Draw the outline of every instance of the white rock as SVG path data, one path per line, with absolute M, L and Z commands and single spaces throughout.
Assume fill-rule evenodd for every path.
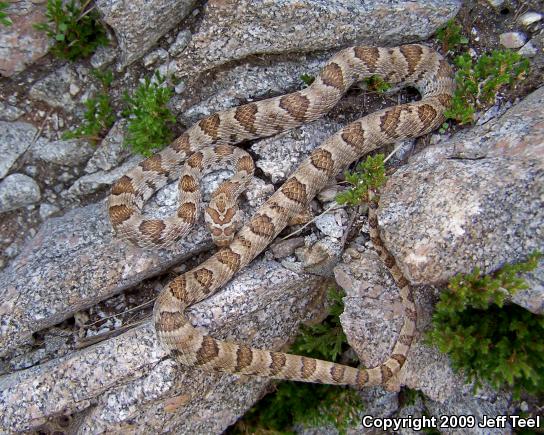
M 5 105 L 4 103 L 0 102 L 0 119 L 4 120 L 5 121 L 15 121 L 25 113 L 24 110 L 12 105 Z
M 40 216 L 42 220 L 44 220 L 51 215 L 56 212 L 60 209 L 54 205 L 47 203 L 43 203 L 40 205 L 39 212 Z
M 17 122 L 6 122 L 0 121 L 0 179 L 6 175 L 15 161 L 23 154 L 30 145 L 37 130 L 33 125 L 27 123 Z
M 40 160 L 51 163 L 62 165 L 78 165 L 86 162 L 93 153 L 94 149 L 90 144 L 82 140 L 63 140 L 50 142 L 42 138 L 36 141 L 30 148 L 29 151 L 32 155 L 34 159 Z
M 23 174 L 16 173 L 8 176 L 0 183 L 0 213 L 20 208 L 38 202 L 41 196 L 39 187 L 33 179 Z
M 187 46 L 191 38 L 191 32 L 187 30 L 182 30 L 184 31 L 179 32 L 174 43 L 169 47 L 169 51 L 170 55 L 174 57 L 180 54 Z
M 168 52 L 164 49 L 160 48 L 158 49 L 153 51 L 146 55 L 143 59 L 144 66 L 148 67 L 160 60 L 165 61 L 168 57 Z
M 500 44 L 507 48 L 513 49 L 522 47 L 527 41 L 527 37 L 524 33 L 520 32 L 506 32 L 499 35 Z
M 344 232 L 344 226 L 347 222 L 347 214 L 344 209 L 340 209 L 332 213 L 328 213 L 320 216 L 315 220 L 315 224 L 318 229 L 324 234 L 337 239 L 341 238 Z
M 69 93 L 73 96 L 77 95 L 80 91 L 80 87 L 75 84 L 76 83 L 71 83 L 69 87 Z
M 115 49 L 111 46 L 102 46 L 98 47 L 96 51 L 90 59 L 91 65 L 95 68 L 99 69 L 104 67 L 110 64 L 115 60 L 117 53 Z
M 522 25 L 526 27 L 530 26 L 532 24 L 541 20 L 543 16 L 541 13 L 539 13 L 530 11 L 523 14 L 518 18 L 518 22 Z
M 518 50 L 518 53 L 525 57 L 534 57 L 538 53 L 538 49 L 535 47 L 531 41 L 528 41 L 525 45 Z
M 183 82 L 181 82 L 175 86 L 174 90 L 176 94 L 180 94 L 184 92 L 186 88 L 186 84 Z

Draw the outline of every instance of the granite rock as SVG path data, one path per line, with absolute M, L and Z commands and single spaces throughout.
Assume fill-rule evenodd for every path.
M 208 70 L 231 61 L 242 59 L 252 55 L 318 51 L 341 47 L 356 43 L 374 45 L 393 45 L 423 39 L 429 36 L 446 21 L 457 13 L 461 3 L 455 0 L 439 1 L 414 1 L 396 0 L 388 2 L 343 0 L 339 1 L 253 1 L 216 0 L 207 2 L 199 32 L 195 33 L 178 61 L 179 76 L 187 76 Z
M 2 213 L 36 203 L 40 200 L 41 195 L 39 186 L 34 180 L 26 175 L 18 173 L 15 173 L 8 176 L 0 182 L 0 213 Z
M 2 157 L 0 160 L 0 179 L 6 176 L 12 166 L 16 161 L 28 148 L 31 144 L 38 130 L 31 124 L 20 122 L 8 122 L 0 121 L 0 154 Z
M 95 4 L 102 18 L 115 32 L 121 53 L 119 57 L 120 66 L 127 66 L 141 57 L 164 35 L 184 19 L 191 11 L 195 2 L 191 0 L 176 1 L 170 0 L 159 0 L 151 2 L 144 0 L 139 0 L 128 2 L 122 2 L 115 0 L 97 0 Z
M 21 0 L 16 2 L 8 2 L 8 8 L 4 11 L 8 16 L 13 25 L 7 27 L 2 25 L 0 35 L 0 75 L 8 77 L 22 71 L 29 65 L 46 54 L 52 44 L 50 40 L 44 36 L 43 32 L 36 30 L 33 25 L 45 21 L 45 5 L 29 0 Z

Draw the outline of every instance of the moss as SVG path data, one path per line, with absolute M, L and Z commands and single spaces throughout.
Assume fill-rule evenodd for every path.
M 372 75 L 364 80 L 364 82 L 367 86 L 369 90 L 379 93 L 384 93 L 391 88 L 391 84 L 385 81 L 381 76 L 377 75 Z

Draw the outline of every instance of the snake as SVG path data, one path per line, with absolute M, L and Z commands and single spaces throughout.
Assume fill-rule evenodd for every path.
M 333 181 L 338 173 L 368 153 L 386 145 L 428 134 L 443 123 L 455 89 L 451 66 L 439 53 L 421 43 L 393 47 L 354 46 L 340 50 L 323 67 L 309 87 L 291 93 L 230 108 L 202 118 L 163 150 L 144 160 L 114 183 L 108 201 L 109 219 L 116 234 L 146 249 L 167 246 L 180 238 L 197 219 L 200 208 L 199 180 L 204 173 L 228 162 L 236 175 L 223 183 L 212 196 L 213 206 L 208 206 L 206 221 L 212 224 L 211 231 L 219 242 L 217 251 L 201 264 L 169 281 L 163 288 L 154 305 L 153 319 L 158 339 L 179 363 L 208 370 L 278 379 L 351 386 L 358 388 L 385 384 L 402 369 L 416 329 L 416 312 L 410 285 L 379 238 L 376 200 L 369 203 L 369 223 L 371 239 L 379 255 L 390 270 L 399 288 L 404 308 L 404 322 L 390 356 L 383 363 L 371 368 L 358 368 L 298 355 L 255 348 L 248 345 L 215 339 L 193 327 L 186 315 L 187 308 L 215 293 L 266 248 L 297 215 L 303 214 L 316 194 Z M 235 222 L 237 198 L 254 169 L 252 159 L 233 144 L 274 135 L 313 121 L 326 114 L 352 85 L 377 75 L 389 84 L 415 88 L 421 96 L 420 100 L 394 106 L 371 113 L 349 124 L 322 142 L 266 201 L 244 225 Z M 143 204 L 160 188 L 178 179 L 179 203 L 175 215 L 165 219 L 151 219 L 142 215 Z

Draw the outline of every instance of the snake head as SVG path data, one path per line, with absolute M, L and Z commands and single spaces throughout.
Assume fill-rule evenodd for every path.
M 220 193 L 211 197 L 209 205 L 205 211 L 205 220 L 207 224 L 213 240 L 216 245 L 220 247 L 224 247 L 229 245 L 233 239 L 236 232 L 241 226 L 242 222 L 241 213 L 236 203 L 229 196 L 224 193 Z

